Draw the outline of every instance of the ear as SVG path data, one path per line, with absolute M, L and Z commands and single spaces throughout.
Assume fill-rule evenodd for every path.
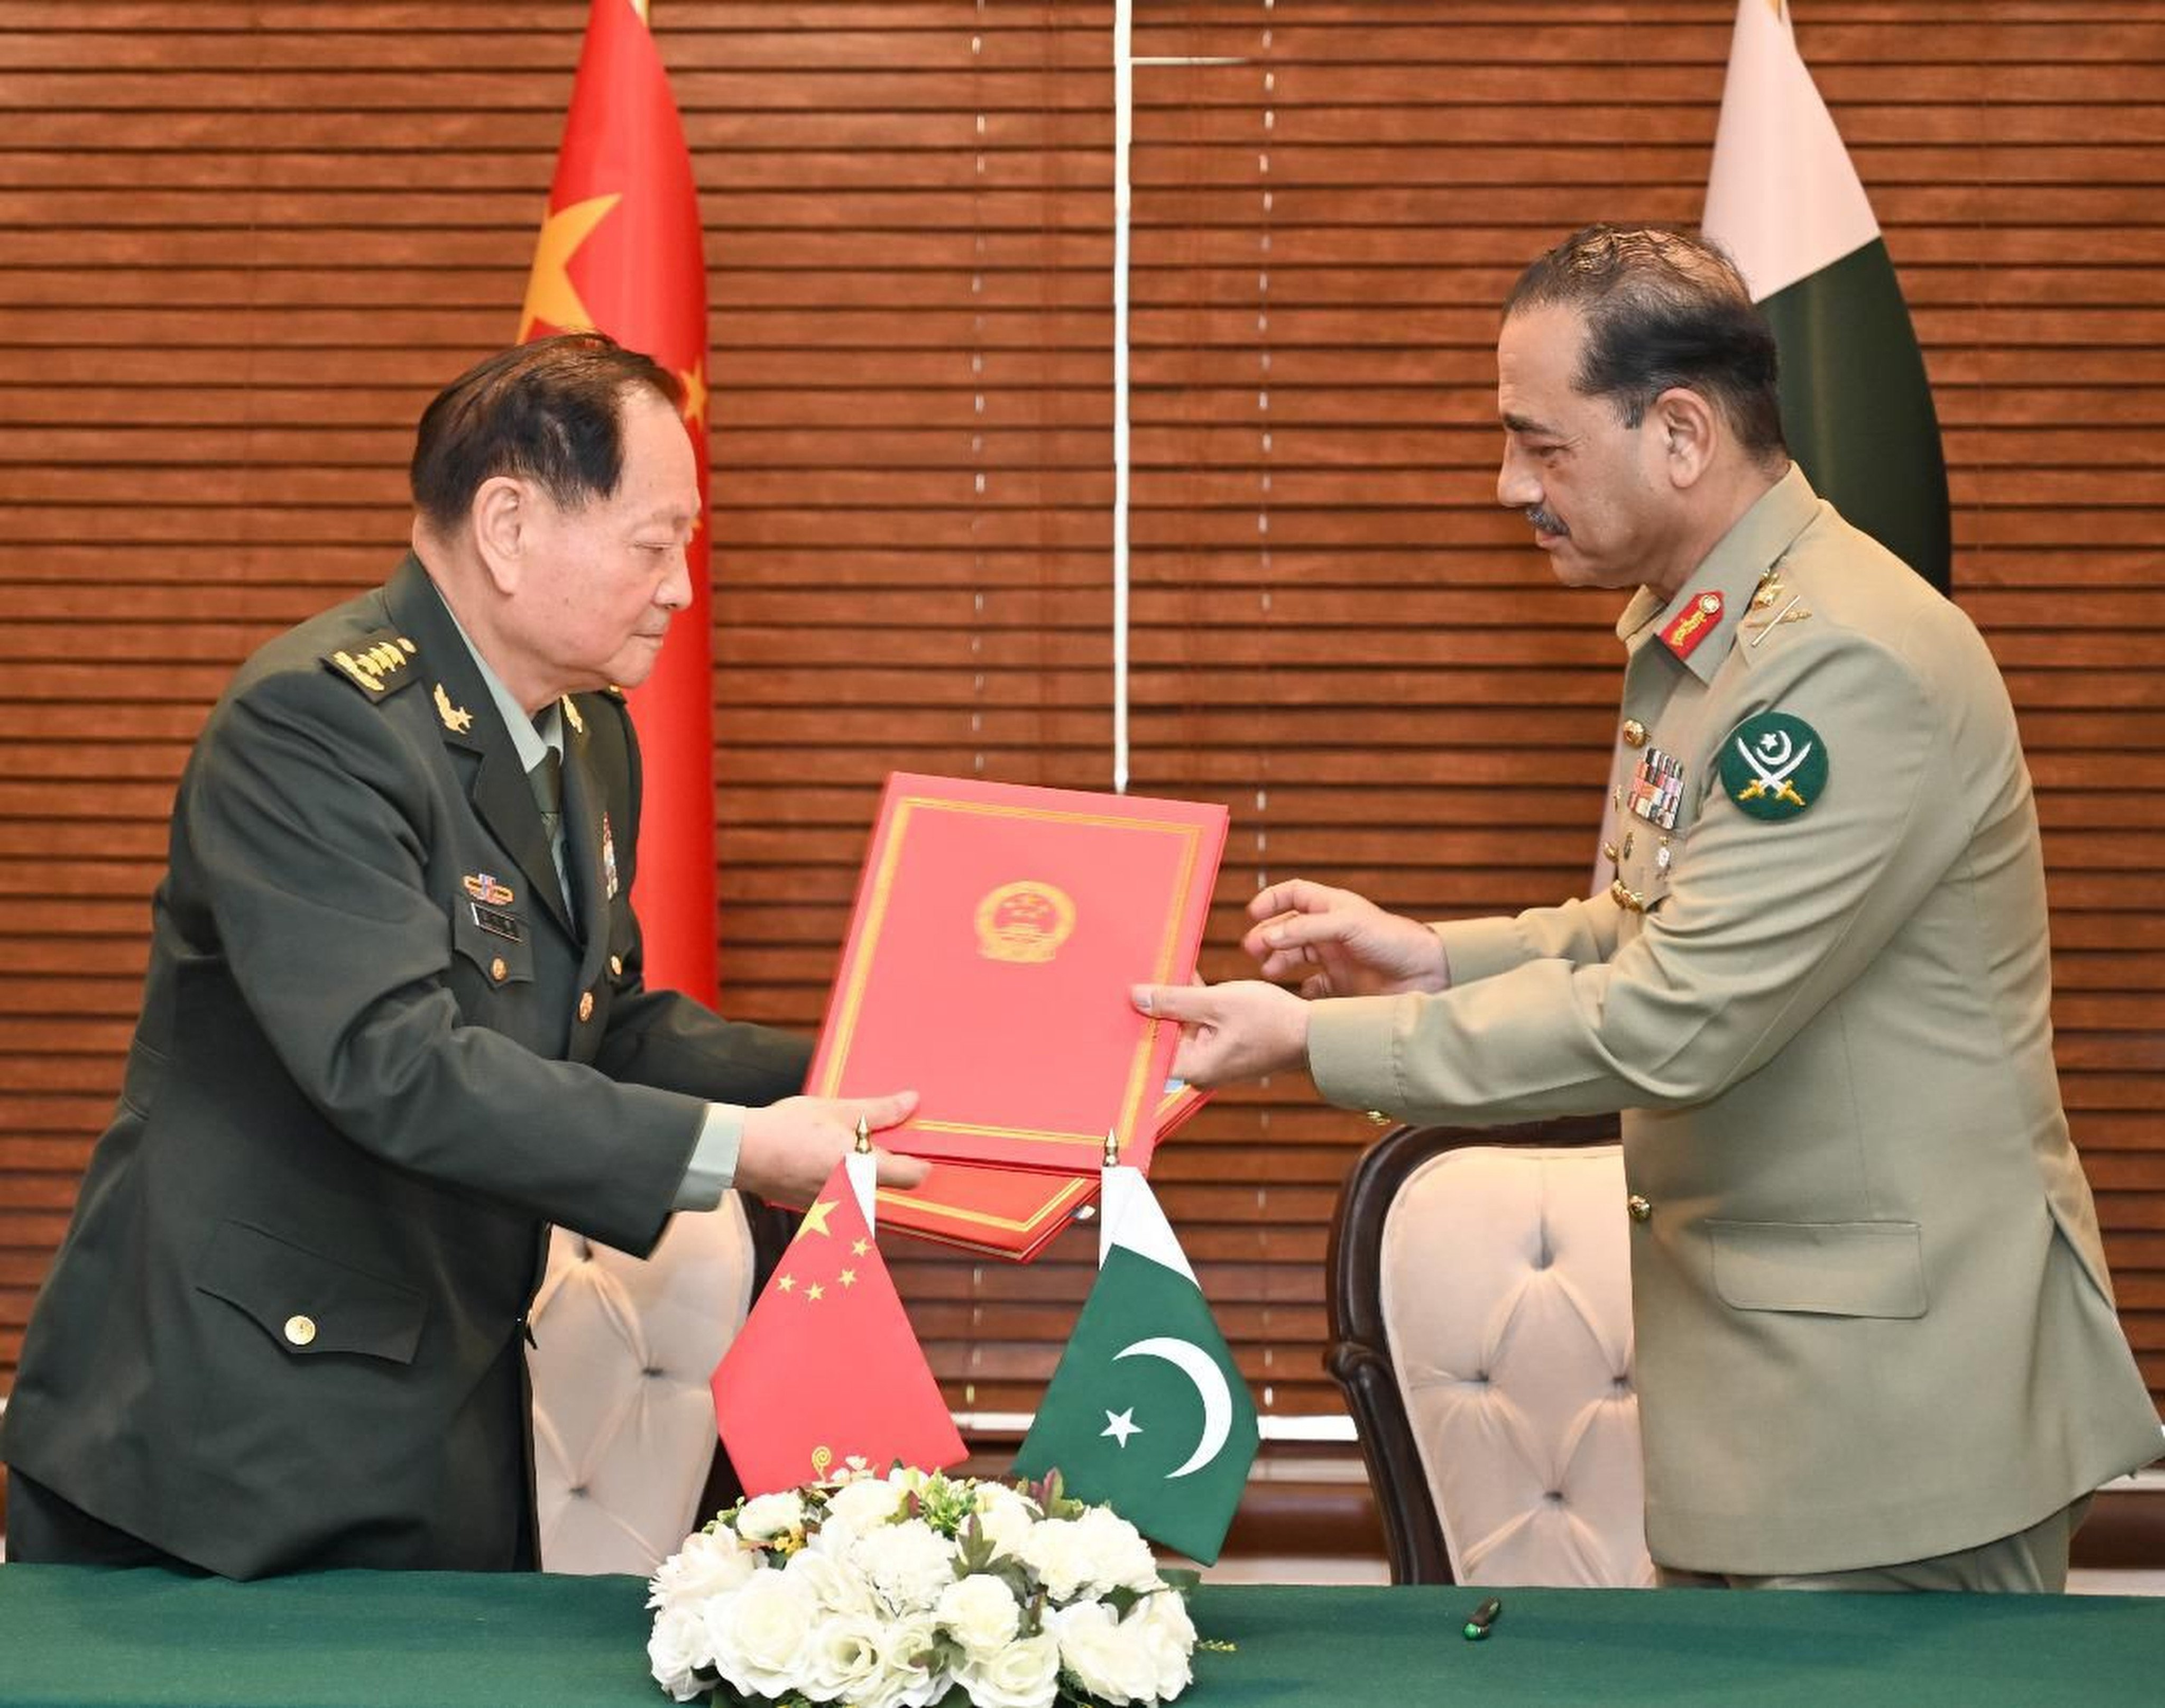
M 534 515 L 532 493 L 526 483 L 509 476 L 494 476 L 482 482 L 473 497 L 470 515 L 476 550 L 498 592 L 507 596 L 515 591 L 522 577 Z
M 1648 412 L 1648 423 L 1659 439 L 1666 472 L 1671 483 L 1679 490 L 1691 488 L 1705 474 L 1714 460 L 1725 424 L 1716 409 L 1702 394 L 1688 387 L 1676 387 L 1659 395 Z

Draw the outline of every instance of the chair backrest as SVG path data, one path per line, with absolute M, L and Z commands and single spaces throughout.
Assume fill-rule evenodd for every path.
M 535 1343 L 528 1352 L 533 1382 L 538 1515 L 543 1569 L 554 1572 L 651 1574 L 710 1512 L 701 1510 L 717 1458 L 710 1374 L 748 1314 L 759 1263 L 753 1225 L 734 1192 L 714 1212 L 677 1214 L 649 1259 L 635 1259 L 561 1228 L 553 1231 L 546 1274 L 529 1314 Z
M 1632 1347 L 1625 1184 L 1614 1117 L 1484 1131 L 1399 1128 L 1357 1162 L 1340 1199 L 1329 1267 L 1334 1342 L 1327 1362 L 1347 1395 L 1382 1511 L 1395 1581 L 1612 1586 L 1650 1584 Z

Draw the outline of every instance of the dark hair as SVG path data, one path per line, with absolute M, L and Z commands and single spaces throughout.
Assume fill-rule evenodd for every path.
M 681 409 L 682 384 L 666 367 L 597 332 L 577 332 L 542 339 L 502 351 L 468 370 L 437 395 L 421 416 L 408 475 L 415 506 L 433 527 L 447 532 L 461 525 L 481 484 L 499 474 L 536 481 L 557 504 L 572 509 L 615 492 L 623 472 L 622 405 L 626 392 L 643 387 Z
M 1637 427 L 1660 394 L 1679 386 L 1698 393 L 1716 405 L 1745 451 L 1765 462 L 1786 452 L 1779 409 L 1778 351 L 1773 334 L 1734 263 L 1713 243 L 1656 227 L 1594 224 L 1576 232 L 1525 269 L 1505 303 L 1504 319 L 1524 308 L 1557 304 L 1578 309 L 1587 326 L 1585 348 L 1573 384 L 1583 394 L 1611 399 L 1625 425 Z

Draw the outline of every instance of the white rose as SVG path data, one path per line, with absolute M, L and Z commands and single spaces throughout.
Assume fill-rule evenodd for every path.
M 1146 1595 L 1132 1607 L 1121 1622 L 1122 1631 L 1132 1631 L 1137 1637 L 1156 1677 L 1154 1695 L 1161 1700 L 1168 1700 L 1184 1691 L 1192 1680 L 1191 1658 L 1197 1635 L 1183 1596 L 1169 1589 Z
M 1111 1609 L 1101 1602 L 1081 1602 L 1072 1606 L 1052 1610 L 1046 1616 L 1046 1626 L 1057 1636 L 1061 1668 L 1073 1675 L 1086 1693 L 1116 1708 L 1125 1704 L 1149 1702 L 1154 1696 L 1155 1671 L 1137 1632 L 1124 1631 L 1115 1621 Z
M 803 1504 L 793 1490 L 759 1495 L 747 1501 L 735 1519 L 735 1530 L 745 1538 L 761 1543 L 802 1528 L 804 1519 Z
M 977 1525 L 996 1555 L 1019 1558 L 1023 1542 L 1042 1515 L 1037 1505 L 1009 1487 L 988 1483 L 978 1489 L 976 1504 Z
M 882 1627 L 880 1643 L 882 1671 L 879 1684 L 872 1693 L 858 1699 L 857 1708 L 924 1708 L 946 1694 L 952 1681 L 949 1671 L 935 1664 L 937 1637 L 930 1616 L 919 1611 L 891 1621 Z
M 878 1620 L 868 1613 L 826 1616 L 809 1633 L 801 1684 L 806 1695 L 821 1700 L 861 1702 L 868 1700 L 882 1672 L 881 1629 Z
M 715 1668 L 734 1689 L 752 1695 L 780 1697 L 796 1685 L 809 1632 L 819 1610 L 803 1583 L 783 1572 L 769 1570 L 756 1573 L 738 1592 L 707 1605 L 705 1620 Z
M 678 1702 L 689 1701 L 708 1688 L 694 1676 L 698 1668 L 712 1662 L 703 1622 L 697 1612 L 688 1608 L 666 1608 L 658 1615 L 647 1647 L 652 1674 L 663 1689 Z
M 952 1544 L 919 1519 L 882 1526 L 860 1538 L 854 1551 L 854 1560 L 891 1613 L 902 1614 L 928 1610 L 956 1576 L 956 1557 Z
M 877 1611 L 868 1584 L 845 1557 L 814 1551 L 809 1547 L 793 1556 L 783 1568 L 784 1574 L 799 1582 L 824 1613 L 872 1617 Z
M 649 1607 L 694 1608 L 711 1597 L 735 1590 L 763 1563 L 760 1553 L 745 1547 L 731 1531 L 724 1531 L 716 1533 L 696 1532 L 686 1538 L 678 1552 L 662 1563 L 650 1584 Z
M 1009 1587 L 998 1577 L 978 1573 L 951 1584 L 941 1593 L 934 1611 L 935 1622 L 955 1639 L 972 1661 L 983 1661 L 1014 1639 L 1021 1612 Z
M 852 1560 L 861 1534 L 855 1526 L 830 1513 L 826 1520 L 807 1537 L 806 1551 L 841 1561 Z
M 1093 1593 L 1099 1595 L 1114 1588 L 1125 1588 L 1140 1593 L 1153 1591 L 1161 1585 L 1154 1554 L 1132 1524 L 1104 1507 L 1091 1507 L 1077 1521 L 1077 1538 L 1091 1563 Z
M 1054 1700 L 1060 1662 L 1059 1640 L 1048 1630 L 1031 1637 L 1014 1641 L 980 1660 L 967 1660 L 956 1669 L 955 1680 L 966 1687 L 975 1708 L 1049 1708 Z
M 866 1479 L 851 1482 L 832 1494 L 828 1501 L 829 1522 L 839 1521 L 862 1533 L 895 1518 L 901 1512 L 905 1490 L 894 1484 L 880 1479 Z

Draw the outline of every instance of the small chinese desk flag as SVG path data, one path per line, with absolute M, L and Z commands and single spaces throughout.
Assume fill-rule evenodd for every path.
M 882 1472 L 896 1461 L 928 1470 L 957 1463 L 966 1453 L 850 1183 L 846 1160 L 830 1176 L 712 1379 L 718 1431 L 746 1494 L 771 1493 L 833 1476 L 853 1457 Z
M 1214 1562 L 1235 1514 L 1260 1439 L 1254 1404 L 1184 1256 L 1146 1179 L 1131 1167 L 1104 1169 L 1100 1271 L 1018 1457 L 1015 1473 L 1036 1479 L 1057 1468 L 1067 1495 L 1108 1504 L 1146 1535 L 1204 1563 Z

